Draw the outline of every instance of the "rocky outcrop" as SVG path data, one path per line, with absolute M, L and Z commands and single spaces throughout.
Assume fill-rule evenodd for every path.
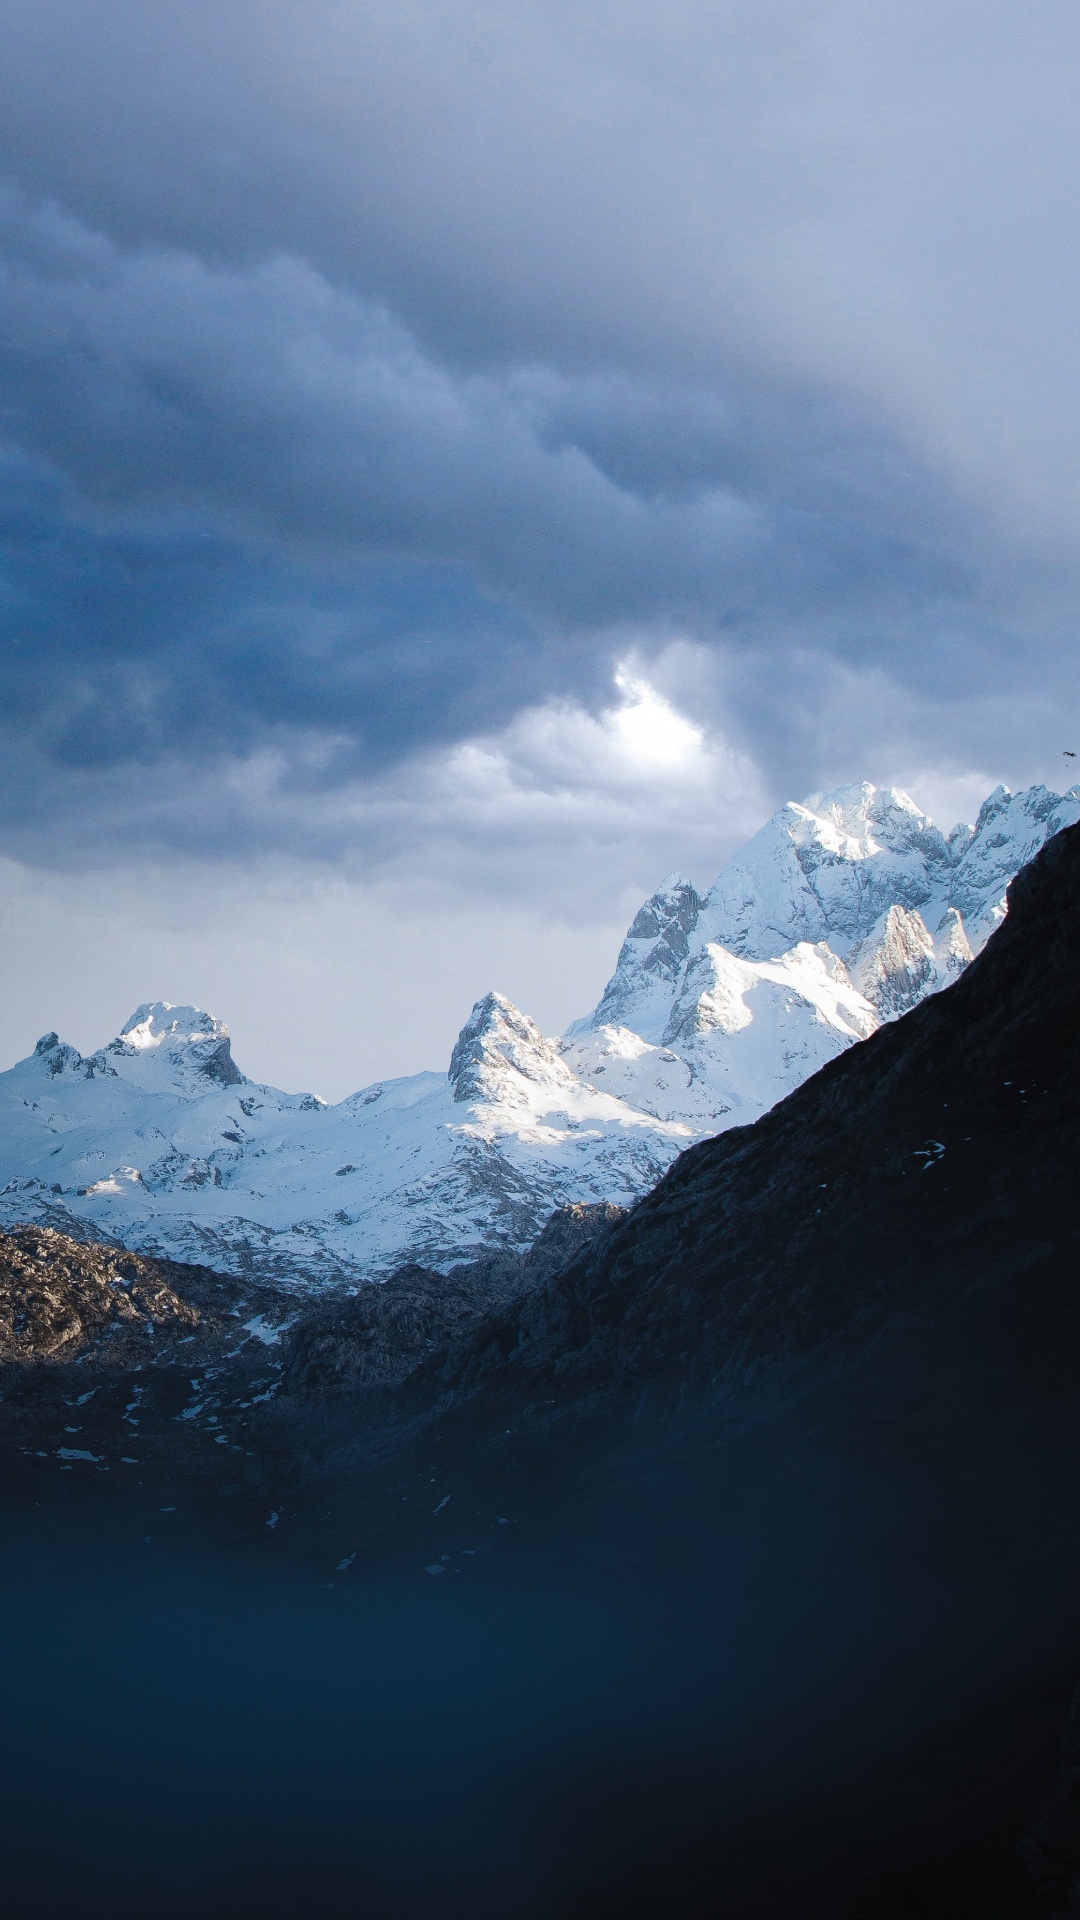
M 348 1429 L 376 1392 L 396 1387 L 490 1311 L 541 1285 L 586 1245 L 595 1244 L 625 1217 L 621 1209 L 603 1203 L 558 1209 L 525 1253 L 496 1248 L 444 1275 L 411 1263 L 385 1281 L 303 1302 L 292 1292 L 182 1264 L 145 1258 L 108 1243 L 77 1241 L 55 1230 L 29 1224 L 0 1237 L 0 1485 L 18 1456 L 46 1461 L 48 1473 L 83 1463 L 101 1473 L 154 1458 L 154 1472 L 181 1476 L 213 1489 L 228 1459 L 254 1486 L 281 1476 L 273 1461 L 309 1444 L 310 1411 L 341 1404 Z M 271 1402 L 283 1408 L 273 1436 L 263 1413 Z
M 492 992 L 476 1003 L 455 1044 L 447 1074 L 455 1102 L 462 1104 L 494 1097 L 526 1105 L 524 1082 L 553 1081 L 571 1091 L 574 1087 L 573 1077 L 533 1021 L 503 995 Z
M 26 1226 L 0 1236 L 0 1363 L 28 1366 L 68 1364 L 124 1334 L 150 1337 L 160 1329 L 189 1333 L 201 1324 L 200 1310 L 173 1288 L 160 1264 L 112 1246 L 77 1242 L 48 1228 Z

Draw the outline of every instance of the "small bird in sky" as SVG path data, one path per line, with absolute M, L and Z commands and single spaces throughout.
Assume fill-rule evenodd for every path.
M 1077 756 L 1076 751 L 1065 749 L 1063 752 L 1064 757 L 1076 758 Z

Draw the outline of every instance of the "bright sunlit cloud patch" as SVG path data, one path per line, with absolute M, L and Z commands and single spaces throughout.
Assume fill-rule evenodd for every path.
M 442 831 L 455 830 L 463 847 L 483 844 L 486 862 L 528 848 L 532 874 L 552 863 L 567 877 L 587 844 L 593 859 L 602 846 L 609 856 L 609 882 L 621 870 L 624 885 L 643 884 L 654 865 L 665 871 L 679 848 L 683 864 L 697 856 L 707 861 L 756 822 L 767 803 L 755 762 L 722 735 L 692 722 L 633 665 L 622 662 L 614 674 L 617 700 L 596 715 L 565 699 L 526 709 L 497 735 L 471 741 L 427 763 L 421 788 L 413 784 L 411 806 L 428 804 Z
M 621 665 L 615 674 L 615 684 L 623 698 L 623 704 L 604 716 L 605 722 L 633 768 L 644 776 L 705 772 L 708 758 L 703 731 L 680 714 L 644 680 Z

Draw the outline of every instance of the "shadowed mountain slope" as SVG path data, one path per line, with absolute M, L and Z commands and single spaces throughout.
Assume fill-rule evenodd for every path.
M 1080 827 L 1058 835 L 1011 886 L 1009 917 L 956 984 L 832 1062 L 752 1127 L 732 1130 L 685 1152 L 658 1186 L 604 1242 L 456 1347 L 412 1386 L 435 1406 L 494 1393 L 500 1404 L 518 1402 L 520 1418 L 550 1425 L 560 1410 L 617 1402 L 629 1412 L 714 1405 L 772 1368 L 830 1345 L 870 1340 L 892 1314 L 933 1314 L 988 1286 L 1006 1287 L 1022 1307 L 1028 1287 L 1052 1288 L 1063 1306 L 1074 1294 L 1080 1227 Z
M 437 1577 L 500 1563 L 516 1583 L 624 1596 L 693 1646 L 695 1680 L 674 1746 L 644 1744 L 601 1789 L 587 1755 L 562 1754 L 561 1820 L 579 1822 L 587 1866 L 560 1914 L 841 1920 L 909 1915 L 1018 1920 L 1080 1912 L 1080 1831 L 1067 1755 L 1056 1778 L 1058 1739 L 1080 1654 L 1080 827 L 1056 836 L 1011 886 L 1009 916 L 958 982 L 834 1061 L 755 1124 L 691 1148 L 636 1209 L 539 1286 L 458 1331 L 394 1383 L 336 1359 L 333 1381 L 284 1365 L 292 1388 L 261 1409 L 255 1432 L 292 1505 L 332 1513 L 342 1549 L 372 1567 L 390 1553 Z
M 267 1322 L 268 1302 L 228 1291 L 199 1363 L 142 1366 L 162 1334 L 140 1334 L 139 1373 L 95 1388 L 94 1361 L 28 1369 L 50 1392 L 7 1401 L 27 1455 L 18 1483 L 55 1512 L 92 1511 L 101 1536 L 157 1541 L 162 1527 L 233 1540 L 261 1566 L 298 1565 L 330 1592 L 400 1577 L 409 1671 L 432 1643 L 453 1670 L 457 1609 L 483 1603 L 483 1655 L 522 1739 L 505 1777 L 506 1828 L 535 1835 L 520 1882 L 469 1911 L 516 1912 L 540 1862 L 552 1877 L 531 1911 L 548 1920 L 1043 1920 L 1080 1911 L 1075 1738 L 1060 1741 L 1080 1656 L 1080 826 L 1057 835 L 1012 885 L 1008 917 L 957 983 L 837 1059 L 757 1123 L 690 1149 L 626 1219 L 578 1209 L 548 1230 L 553 1254 L 595 1236 L 553 1272 L 537 1254 L 487 1276 L 462 1268 L 445 1296 L 425 1270 Z M 569 1597 L 598 1627 L 593 1639 L 573 1637 L 527 1708 L 541 1629 Z M 480 1695 L 455 1684 L 445 1752 L 460 1766 Z M 608 1648 L 624 1648 L 608 1703 L 591 1706 L 591 1675 Z M 531 1622 L 512 1656 L 510 1625 L 524 1606 Z M 373 1904 L 379 1920 L 436 1907 Z M 365 1737 L 364 1703 L 349 1720 L 349 1747 Z M 492 1850 L 483 1825 L 469 1871 Z M 504 1305 L 484 1312 L 493 1279 Z
M 1080 1834 L 1065 1774 L 1044 1790 L 1023 1848 L 1031 1795 L 1053 1774 L 1057 1734 L 1038 1702 L 1066 1697 L 1080 1654 L 1080 826 L 1060 833 L 1012 883 L 1008 918 L 956 984 L 830 1064 L 758 1122 L 688 1150 L 635 1212 L 543 1285 L 459 1336 L 391 1392 L 356 1396 L 352 1432 L 321 1433 L 336 1471 L 426 1515 L 414 1537 L 437 1572 L 506 1521 L 508 1555 L 519 1570 L 673 1595 L 686 1633 L 703 1635 L 702 1685 L 728 1660 L 714 1758 L 681 1774 L 666 1762 L 624 1786 L 645 1838 L 580 1893 L 581 1914 L 1036 1916 L 1080 1912 Z M 738 1774 L 789 1781 L 783 1810 L 754 1830 L 727 1819 Z M 731 1696 L 744 1683 L 752 1704 L 741 1732 Z

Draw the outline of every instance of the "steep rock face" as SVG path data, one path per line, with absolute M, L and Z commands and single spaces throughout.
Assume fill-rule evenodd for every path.
M 669 1016 L 672 994 L 678 988 L 705 902 L 686 877 L 676 874 L 669 876 L 639 911 L 627 934 L 614 973 L 590 1022 L 577 1023 L 628 1027 L 647 1039 L 659 1039 Z
M 950 905 L 939 920 L 933 941 L 937 980 L 940 985 L 951 984 L 971 961 L 974 956 L 959 909 Z
M 920 1000 L 956 979 L 973 957 L 961 916 L 956 908 L 947 908 L 938 925 L 937 933 L 932 936 L 918 910 L 892 905 L 865 937 L 848 950 L 847 973 L 881 1020 L 893 1019 L 910 1010 Z
M 616 1206 L 567 1206 L 552 1215 L 535 1242 L 523 1255 L 508 1251 L 490 1254 L 441 1274 L 413 1263 L 401 1267 L 383 1285 L 362 1287 L 344 1300 L 336 1299 L 325 1308 L 303 1315 L 286 1348 L 282 1386 L 309 1398 L 357 1393 L 369 1388 L 397 1385 L 427 1359 L 445 1349 L 455 1337 L 482 1320 L 495 1301 L 511 1301 L 541 1284 L 587 1246 L 600 1241 L 625 1215 Z
M 883 1020 L 907 1012 L 935 986 L 937 973 L 934 942 L 918 910 L 893 904 L 862 941 L 856 942 L 849 952 L 847 966 L 850 977 Z

